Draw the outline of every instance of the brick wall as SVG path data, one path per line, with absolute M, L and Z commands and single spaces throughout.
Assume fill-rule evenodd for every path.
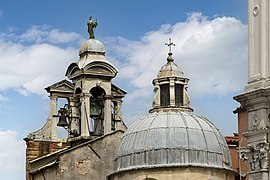
M 42 141 L 38 141 L 32 140 L 27 139 L 26 142 L 26 180 L 32 180 L 32 179 L 29 173 L 29 161 L 46 155 L 50 153 L 54 152 L 63 148 L 66 147 L 67 144 L 66 143 L 58 142 Z

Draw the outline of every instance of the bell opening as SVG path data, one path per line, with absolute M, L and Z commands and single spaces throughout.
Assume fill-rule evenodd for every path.
M 66 111 L 65 106 L 67 103 L 68 105 L 68 100 L 65 98 L 58 98 L 57 108 L 58 110 L 58 118 L 56 118 L 57 128 L 57 134 L 59 138 L 63 139 L 67 139 L 68 137 L 68 131 L 65 129 L 68 125 L 68 121 L 67 117 L 64 117 L 65 111 Z M 62 116 L 61 114 L 62 112 Z
M 95 87 L 90 90 L 91 97 L 90 95 L 90 130 L 92 135 L 103 135 L 104 133 L 104 112 L 105 102 L 105 98 L 104 98 L 106 94 L 104 89 L 100 87 Z

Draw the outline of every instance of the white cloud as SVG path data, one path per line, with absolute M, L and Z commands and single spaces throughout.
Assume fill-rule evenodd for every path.
M 54 44 L 65 43 L 77 42 L 81 43 L 83 39 L 83 37 L 78 34 L 74 32 L 61 32 L 61 31 L 57 29 L 53 29 L 49 26 L 47 25 L 37 26 L 39 25 L 34 25 L 24 33 L 18 37 L 24 41 L 31 41 L 37 43 L 41 43 L 46 42 Z
M 19 175 L 21 176 L 16 178 L 21 178 L 23 177 L 20 177 L 24 175 L 25 161 L 25 144 L 22 140 L 18 140 L 18 133 L 15 131 L 10 130 L 4 131 L 0 131 L 0 172 L 4 177 L 1 178 L 5 179 L 4 176 L 10 177 L 14 177 L 15 175 Z
M 156 75 L 161 66 L 166 63 L 167 49 L 164 44 L 170 37 L 176 45 L 173 49 L 175 62 L 179 65 L 191 80 L 189 90 L 192 96 L 201 96 L 213 94 L 224 94 L 237 91 L 242 88 L 245 80 L 247 53 L 247 26 L 237 19 L 232 17 L 217 17 L 211 20 L 200 13 L 190 13 L 185 22 L 179 22 L 173 25 L 168 24 L 164 24 L 157 30 L 146 33 L 139 41 L 132 41 L 121 37 L 111 38 L 107 41 L 107 45 L 111 51 L 115 60 L 118 60 L 118 65 L 119 73 L 118 77 L 120 83 L 122 81 L 129 82 L 129 87 L 134 87 L 134 92 L 128 92 L 133 96 L 129 98 L 133 100 L 137 96 L 149 96 L 152 92 L 152 80 Z M 70 43 L 79 43 L 83 38 L 79 35 L 72 32 L 64 32 L 45 25 L 41 26 L 33 26 L 24 33 L 19 35 L 1 33 L 0 40 L 0 90 L 6 90 L 13 87 L 23 94 L 34 93 L 40 94 L 45 92 L 43 88 L 63 78 L 68 64 L 78 58 L 77 48 L 68 47 Z M 67 47 L 60 47 L 54 44 L 62 43 L 68 45 Z M 36 42 L 30 45 L 25 45 L 23 41 Z M 12 39 L 19 39 L 21 43 L 13 42 Z
M 192 97 L 211 95 L 225 95 L 231 92 L 235 92 L 241 90 L 245 83 L 247 64 L 247 25 L 245 25 L 239 20 L 233 17 L 217 17 L 211 20 L 200 13 L 190 13 L 185 22 L 179 22 L 173 25 L 165 24 L 160 27 L 160 29 L 146 33 L 139 41 L 131 41 L 120 37 L 108 39 L 107 43 L 111 46 L 111 50 L 114 55 L 123 62 L 119 67 L 119 73 L 118 77 L 125 81 L 129 81 L 136 91 L 131 92 L 131 99 L 145 95 L 148 96 L 152 93 L 152 79 L 154 79 L 162 65 L 166 63 L 167 54 L 168 50 L 164 44 L 170 37 L 176 45 L 173 49 L 173 56 L 176 62 L 190 79 L 189 91 Z
M 0 91 L 11 89 L 16 89 L 23 94 L 26 95 L 29 93 L 44 94 L 45 92 L 44 88 L 49 85 L 65 78 L 64 75 L 69 63 L 73 61 L 77 61 L 78 56 L 78 52 L 77 48 L 67 47 L 61 47 L 54 45 L 46 43 L 34 44 L 29 45 L 25 45 L 21 43 L 12 42 L 12 40 L 18 38 L 13 36 L 7 40 L 8 35 L 0 37 Z M 65 32 L 62 37 L 60 32 L 61 31 L 55 31 L 51 33 L 60 33 L 58 36 L 60 39 L 67 35 Z M 77 41 L 77 39 L 70 38 L 65 42 Z M 59 40 L 58 38 L 57 42 L 64 42 L 64 40 Z M 44 37 L 41 35 L 41 39 Z M 52 39 L 50 36 L 48 39 Z
M 217 17 L 210 19 L 204 16 L 200 13 L 190 13 L 185 22 L 178 22 L 172 25 L 168 24 L 161 25 L 159 29 L 147 33 L 138 41 L 129 40 L 121 37 L 108 38 L 105 42 L 110 56 L 113 57 L 113 62 L 119 70 L 116 80 L 120 87 L 127 90 L 128 94 L 125 100 L 126 117 L 130 116 L 135 117 L 138 113 L 142 114 L 150 108 L 153 90 L 152 81 L 156 76 L 162 65 L 166 63 L 167 54 L 168 50 L 165 45 L 170 37 L 176 45 L 173 49 L 173 54 L 175 61 L 183 70 L 188 78 L 190 78 L 189 91 L 191 98 L 212 95 L 224 95 L 238 91 L 244 86 L 246 77 L 247 61 L 247 25 L 245 25 L 239 20 L 233 17 Z M 22 35 L 15 35 L 13 31 L 10 33 L 0 33 L 0 91 L 4 91 L 10 89 L 15 89 L 19 92 L 25 95 L 30 93 L 45 94 L 44 87 L 63 79 L 66 69 L 71 62 L 77 61 L 78 57 L 78 44 L 83 39 L 78 34 L 70 32 L 65 32 L 46 26 L 33 26 Z M 74 44 L 76 44 L 76 48 L 72 48 Z

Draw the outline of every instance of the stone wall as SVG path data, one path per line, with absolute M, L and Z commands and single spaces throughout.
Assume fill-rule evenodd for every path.
M 58 158 L 58 163 L 43 169 L 33 174 L 35 180 L 41 180 L 48 179 L 52 178 L 58 180 L 72 180 L 76 179 L 85 180 L 93 179 L 98 180 L 105 180 L 108 175 L 113 172 L 115 155 L 119 145 L 120 140 L 123 134 L 123 131 L 116 131 L 116 132 L 109 134 L 88 142 L 86 142 L 62 151 L 57 154 Z M 46 158 L 43 158 L 38 161 L 34 162 L 31 166 L 37 168 L 36 164 L 40 164 L 40 161 L 46 162 Z M 50 158 L 49 155 L 47 158 Z

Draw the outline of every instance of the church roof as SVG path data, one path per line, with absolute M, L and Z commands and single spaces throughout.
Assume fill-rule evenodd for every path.
M 181 68 L 177 66 L 174 62 L 174 60 L 172 56 L 172 53 L 169 53 L 169 55 L 167 59 L 167 63 L 161 67 L 160 71 L 158 73 L 157 78 L 176 77 L 184 77 L 184 74 Z
M 184 111 L 168 111 L 166 112 L 155 112 L 143 117 L 134 123 L 123 136 L 118 151 L 116 161 L 116 172 L 141 168 L 166 167 L 189 166 L 206 167 L 227 169 L 231 169 L 231 165 L 229 151 L 225 139 L 214 125 L 206 118 L 192 112 Z
M 184 77 L 183 71 L 174 63 L 171 50 L 168 54 L 167 63 L 162 67 L 153 83 L 155 87 L 154 105 L 149 114 L 141 118 L 131 125 L 123 136 L 118 151 L 115 161 L 116 165 L 114 173 L 138 169 L 162 168 L 167 167 L 188 167 L 192 166 L 199 167 L 204 167 L 231 170 L 232 166 L 228 147 L 225 139 L 218 130 L 213 123 L 206 118 L 195 113 L 189 106 L 189 97 L 187 93 L 187 88 L 188 78 Z M 173 44 L 170 39 L 168 45 L 170 49 Z

